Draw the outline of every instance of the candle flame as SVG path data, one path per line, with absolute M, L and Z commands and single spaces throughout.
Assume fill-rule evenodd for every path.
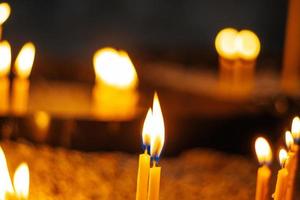
M 17 169 L 14 175 L 14 181 L 15 195 L 20 199 L 28 199 L 29 193 L 29 182 L 30 184 L 29 170 L 28 165 L 25 163 L 21 163 Z
M 35 56 L 35 48 L 34 44 L 29 42 L 30 43 L 26 43 L 22 48 L 17 58 L 15 63 L 16 71 L 17 76 L 21 78 L 28 78 L 31 72 Z
M 165 136 L 165 132 L 164 121 L 160 105 L 159 100 L 157 93 L 156 92 L 154 96 L 153 107 L 153 116 L 152 121 L 153 125 L 151 133 L 151 143 L 150 147 L 151 155 L 152 157 L 159 158 L 160 155 L 164 144 Z
M 7 20 L 10 15 L 11 11 L 11 9 L 8 3 L 0 3 L 0 26 Z
M 295 140 L 300 140 L 300 119 L 297 115 L 296 118 L 295 116 L 292 122 L 292 125 L 291 130 L 293 137 Z
M 0 184 L 0 199 L 2 199 L 4 200 L 6 195 L 9 193 L 10 194 L 12 194 L 14 191 L 10 177 L 7 164 L 5 155 L 1 147 L 0 148 L 0 175 L 1 179 Z
M 247 60 L 250 60 L 255 59 L 258 55 L 260 51 L 260 43 L 259 39 L 255 33 L 249 30 L 241 30 L 239 33 L 236 29 L 230 28 L 225 28 L 218 33 L 215 42 L 215 46 L 218 53 L 221 56 L 228 59 L 235 59 L 239 58 Z
M 286 150 L 284 149 L 280 149 L 279 154 L 279 160 L 282 167 L 283 167 L 285 163 L 288 158 L 288 154 Z
M 285 140 L 286 146 L 289 148 L 287 149 L 291 149 L 294 144 L 294 140 L 292 135 L 290 131 L 286 131 L 285 134 Z
M 151 138 L 151 132 L 153 123 L 152 119 L 153 117 L 152 110 L 153 109 L 149 108 L 144 122 L 142 135 L 143 139 L 143 144 L 147 146 L 150 146 Z
M 10 45 L 7 41 L 4 41 L 0 42 L 0 77 L 2 76 L 6 76 L 10 72 L 11 60 L 11 49 Z
M 271 162 L 272 160 L 272 151 L 270 146 L 268 142 L 265 138 L 261 137 L 260 137 L 256 139 L 255 144 L 255 148 L 258 160 L 260 164 L 266 164 Z
M 120 88 L 124 89 L 129 88 L 136 88 L 138 83 L 137 73 L 133 64 L 127 53 L 124 51 L 118 51 L 112 48 L 104 48 L 97 51 L 94 56 L 93 62 L 97 81 L 102 81 L 110 85 Z

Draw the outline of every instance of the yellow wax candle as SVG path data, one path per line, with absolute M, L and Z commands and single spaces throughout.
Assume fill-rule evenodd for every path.
M 288 171 L 285 167 L 285 163 L 288 157 L 288 156 L 287 152 L 283 149 L 281 149 L 279 153 L 280 164 L 282 165 L 282 170 L 281 168 L 278 172 L 276 186 L 274 196 L 274 200 L 284 200 L 285 198 L 287 186 L 288 176 Z
M 136 71 L 134 66 L 127 53 L 123 51 L 118 51 L 112 48 L 104 48 L 99 50 L 95 54 L 93 60 L 96 77 L 96 83 L 93 89 L 93 102 L 92 111 L 95 116 L 101 118 L 113 120 L 118 120 L 129 119 L 133 117 L 135 113 L 138 100 L 137 85 L 138 87 L 138 79 Z
M 9 94 L 10 82 L 8 78 L 4 77 L 5 78 L 0 78 L 0 114 L 6 114 L 8 112 L 9 108 Z
M 33 44 L 31 43 L 26 43 L 22 48 L 18 56 L 17 57 L 15 64 L 16 77 L 13 82 L 12 101 L 12 111 L 16 114 L 23 114 L 27 111 L 29 91 L 29 86 L 30 84 L 28 78 L 31 72 L 35 56 L 35 48 Z
M 255 148 L 257 156 L 259 162 L 262 166 L 258 169 L 257 174 L 256 192 L 255 199 L 258 200 L 266 200 L 270 198 L 268 198 L 269 190 L 269 184 L 271 175 L 271 171 L 267 165 L 268 164 L 272 161 L 272 153 L 271 148 L 269 144 L 265 138 L 259 137 L 258 139 L 257 137 L 255 144 Z
M 158 97 L 156 93 L 155 93 L 153 105 L 152 120 L 152 126 L 150 140 L 151 140 L 150 145 L 151 143 L 150 148 L 151 156 L 153 159 L 153 166 L 150 168 L 149 179 L 148 200 L 159 200 L 160 184 L 161 168 L 156 165 L 163 147 L 165 138 L 165 134 L 164 121 Z
M 10 73 L 11 59 L 11 49 L 10 44 L 6 41 L 2 41 L 4 42 L 0 42 L 0 114 L 6 114 L 9 108 L 9 96 L 10 82 L 8 77 L 9 71 Z
M 160 185 L 161 167 L 156 166 L 155 161 L 153 167 L 152 166 L 150 170 L 149 181 L 149 187 L 148 196 L 148 200 L 159 200 Z
M 145 150 L 144 154 L 140 154 L 139 159 L 137 181 L 136 200 L 147 200 L 148 190 L 149 171 L 150 167 L 150 155 L 148 155 L 147 148 L 150 144 L 150 137 L 152 125 L 152 112 L 151 107 L 148 111 L 144 122 L 142 134 L 143 141 L 143 145 L 145 149 Z

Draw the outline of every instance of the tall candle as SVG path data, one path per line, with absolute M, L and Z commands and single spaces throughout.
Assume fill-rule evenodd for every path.
M 1 42 L 3 31 L 3 27 L 2 29 L 3 24 L 8 18 L 10 15 L 11 9 L 8 3 L 0 3 L 0 40 Z
M 257 137 L 255 144 L 255 148 L 257 156 L 259 162 L 262 166 L 258 168 L 257 175 L 256 192 L 255 199 L 258 200 L 266 200 L 270 198 L 268 196 L 269 192 L 269 184 L 271 175 L 271 171 L 268 165 L 271 163 L 272 159 L 272 153 L 271 148 L 269 144 L 265 138 L 259 137 L 258 139 Z
M 150 108 L 147 113 L 144 124 L 143 129 L 142 135 L 143 137 L 143 141 L 144 153 L 139 156 L 138 172 L 137 179 L 137 181 L 136 200 L 147 200 L 148 188 L 149 171 L 150 167 L 150 156 L 148 153 L 148 147 L 150 147 L 150 139 L 152 120 L 152 112 L 151 108 Z
M 287 154 L 286 150 L 282 149 L 279 152 L 279 157 L 280 163 L 282 167 L 278 172 L 276 186 L 274 196 L 274 200 L 285 200 L 286 191 L 287 187 L 288 175 L 288 171 L 285 166 L 285 164 L 288 158 L 288 154 Z
M 151 132 L 151 142 L 150 149 L 151 155 L 153 162 L 153 166 L 150 168 L 149 179 L 148 200 L 159 200 L 160 185 L 161 167 L 158 166 L 159 157 L 161 153 L 164 144 L 165 136 L 164 120 L 163 117 L 157 94 L 155 93 L 153 105 L 153 113 L 152 124 L 153 124 Z
M 285 40 L 283 60 L 282 86 L 285 91 L 289 93 L 296 93 L 299 91 L 300 83 L 300 40 L 300 0 L 289 0 L 288 13 L 287 18 L 286 29 Z
M 9 75 L 11 63 L 11 48 L 8 42 L 7 41 L 4 41 L 0 42 L 0 114 L 4 114 L 8 112 L 9 108 L 9 95 L 10 83 L 8 75 Z
M 131 60 L 128 55 L 125 51 L 118 51 L 112 48 L 104 48 L 99 50 L 95 53 L 93 61 L 96 78 L 96 82 L 92 92 L 93 103 L 92 108 L 92 112 L 96 117 L 108 120 L 120 120 L 129 119 L 133 117 L 135 113 L 138 100 L 137 85 L 138 87 L 138 79 L 136 71 L 134 66 Z
M 35 56 L 35 48 L 33 44 L 31 43 L 26 43 L 22 48 L 16 60 L 15 65 L 16 78 L 13 80 L 12 97 L 12 110 L 14 114 L 20 115 L 26 113 L 28 104 L 29 91 L 30 83 L 28 79 L 29 76 L 31 72 Z

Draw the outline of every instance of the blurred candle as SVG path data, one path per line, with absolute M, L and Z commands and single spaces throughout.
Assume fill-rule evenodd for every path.
M 96 117 L 112 120 L 129 119 L 135 114 L 138 97 L 137 89 L 138 83 L 138 79 L 136 71 L 132 62 L 128 55 L 125 51 L 118 51 L 112 48 L 104 48 L 99 50 L 95 53 L 93 61 L 96 77 L 96 81 L 95 85 L 93 89 L 93 105 L 92 109 Z
M 28 104 L 29 91 L 30 83 L 28 79 L 30 75 L 32 68 L 35 56 L 35 46 L 31 43 L 26 43 L 22 48 L 19 54 L 16 59 L 15 66 L 15 70 L 16 76 L 14 80 L 13 79 L 12 100 L 12 110 L 14 114 L 20 115 L 26 113 Z
M 15 172 L 13 181 L 14 185 L 15 193 L 14 192 L 15 199 L 20 200 L 27 200 L 29 196 L 29 190 L 30 178 L 28 165 L 25 163 L 21 163 L 18 167 Z
M 286 150 L 282 149 L 280 149 L 279 154 L 279 160 L 282 168 L 278 171 L 276 186 L 274 196 L 274 200 L 284 200 L 285 198 L 286 191 L 287 187 L 288 174 L 288 170 L 286 169 L 285 164 L 288 158 L 288 154 L 287 154 Z
M 4 114 L 8 112 L 9 108 L 9 92 L 10 86 L 9 75 L 11 64 L 11 49 L 10 45 L 7 41 L 3 41 L 1 42 L 0 43 L 0 114 Z
M 236 29 L 230 28 L 225 28 L 218 33 L 215 40 L 215 46 L 217 51 L 219 55 L 221 89 L 226 90 L 231 94 L 232 92 L 240 95 L 248 94 L 253 84 L 253 78 L 255 69 L 256 59 L 259 54 L 260 50 L 260 42 L 256 34 L 249 30 L 241 30 L 239 33 Z
M 0 42 L 2 38 L 3 29 L 2 26 L 3 28 L 3 23 L 7 20 L 10 15 L 11 11 L 11 9 L 8 3 L 0 3 Z
M 164 144 L 165 136 L 164 120 L 163 117 L 157 94 L 155 93 L 153 105 L 153 113 L 152 124 L 153 124 L 151 132 L 150 152 L 153 160 L 153 165 L 150 169 L 149 178 L 148 200 L 159 200 L 160 182 L 161 171 L 161 167 L 157 166 L 161 152 Z
M 293 196 L 294 185 L 296 172 L 296 160 L 295 153 L 292 149 L 294 145 L 294 140 L 292 135 L 290 131 L 286 131 L 285 134 L 285 141 L 289 151 L 288 152 L 288 158 L 286 162 L 286 167 L 288 171 L 288 178 L 287 187 L 286 196 L 285 200 L 292 200 Z
M 143 142 L 144 153 L 139 156 L 138 174 L 137 177 L 137 183 L 136 200 L 147 200 L 148 187 L 148 183 L 150 164 L 150 156 L 148 151 L 148 147 L 150 147 L 150 143 L 152 120 L 152 111 L 150 107 L 146 116 L 143 128 L 143 130 L 142 134 Z
M 269 144 L 265 138 L 259 137 L 258 139 L 257 137 L 255 144 L 255 148 L 258 160 L 261 166 L 258 170 L 257 172 L 257 176 L 256 191 L 255 200 L 266 200 L 270 198 L 268 196 L 269 192 L 269 184 L 271 175 L 271 171 L 268 165 L 271 163 L 272 159 L 272 153 L 271 148 Z

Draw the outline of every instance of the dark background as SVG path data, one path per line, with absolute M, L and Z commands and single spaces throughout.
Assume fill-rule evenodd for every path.
M 38 53 L 35 65 L 39 65 L 39 72 L 51 78 L 56 78 L 60 75 L 54 73 L 53 69 L 86 67 L 90 70 L 86 73 L 92 73 L 92 56 L 97 49 L 107 45 L 127 50 L 135 62 L 141 65 L 145 62 L 164 60 L 179 62 L 187 65 L 191 64 L 206 63 L 213 64 L 216 70 L 217 56 L 214 49 L 214 37 L 220 29 L 230 26 L 240 29 L 246 28 L 254 30 L 260 38 L 262 43 L 262 53 L 259 61 L 270 59 L 275 63 L 274 69 L 280 69 L 287 4 L 285 0 L 204 0 L 200 1 L 190 0 L 181 1 L 177 0 L 125 0 L 121 1 L 113 0 L 106 1 L 100 0 L 53 0 L 49 1 L 29 0 L 11 1 L 12 14 L 5 26 L 4 37 L 12 43 L 14 54 L 18 52 L 24 42 L 31 40 L 36 44 Z M 32 73 L 37 74 L 37 69 Z

